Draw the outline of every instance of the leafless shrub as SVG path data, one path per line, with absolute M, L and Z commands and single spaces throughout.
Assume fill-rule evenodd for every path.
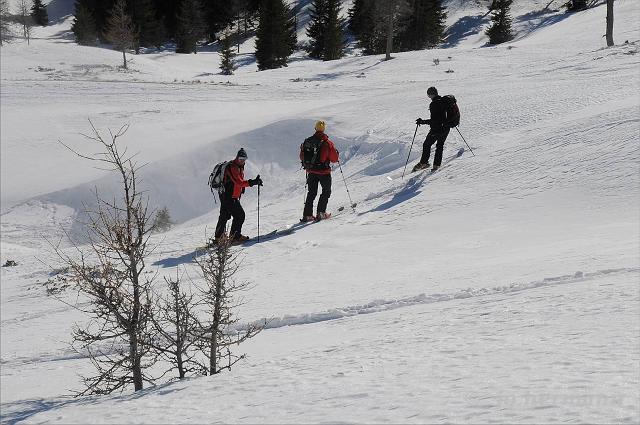
M 151 365 L 145 357 L 149 351 L 144 339 L 148 334 L 152 314 L 151 297 L 151 287 L 154 275 L 145 274 L 146 260 L 151 251 L 148 242 L 151 228 L 148 201 L 138 187 L 137 171 L 139 167 L 125 149 L 121 150 L 117 142 L 126 132 L 128 126 L 123 126 L 116 134 L 110 133 L 110 140 L 105 140 L 91 123 L 93 134 L 85 137 L 97 143 L 102 151 L 89 157 L 69 149 L 77 155 L 116 172 L 121 182 L 121 199 L 105 200 L 95 191 L 96 206 L 92 209 L 87 208 L 86 236 L 89 243 L 81 248 L 76 246 L 71 254 L 54 244 L 55 251 L 67 268 L 77 290 L 89 303 L 73 305 L 90 317 L 89 323 L 84 326 L 75 326 L 73 333 L 74 347 L 87 353 L 97 372 L 94 376 L 84 378 L 86 389 L 78 394 L 104 394 L 123 389 L 131 383 L 136 391 L 142 389 L 144 382 L 152 381 L 145 373 L 145 369 Z
M 238 294 L 247 289 L 248 284 L 235 281 L 234 276 L 237 272 L 239 267 L 238 252 L 233 248 L 231 240 L 225 239 L 215 245 L 208 248 L 196 261 L 200 269 L 205 285 L 201 288 L 202 304 L 207 318 L 202 322 L 203 330 L 200 344 L 208 361 L 208 371 L 210 375 L 218 374 L 225 369 L 229 369 L 240 360 L 244 358 L 244 354 L 236 354 L 232 352 L 231 348 L 258 334 L 265 326 L 258 324 L 250 324 L 240 328 L 236 326 L 239 321 L 233 311 L 243 303 Z

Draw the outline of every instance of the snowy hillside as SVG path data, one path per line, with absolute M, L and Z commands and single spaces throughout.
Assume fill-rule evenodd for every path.
M 558 13 L 559 2 L 528 0 L 514 6 L 515 41 L 487 48 L 485 2 L 449 0 L 447 48 L 403 53 L 386 62 L 379 56 L 352 56 L 333 62 L 309 61 L 300 54 L 285 68 L 257 73 L 249 42 L 242 46 L 238 73 L 230 77 L 218 75 L 218 55 L 213 48 L 191 56 L 160 52 L 131 56 L 132 70 L 119 70 L 121 54 L 107 49 L 76 46 L 69 34 L 69 0 L 52 0 L 58 19 L 51 27 L 35 29 L 30 47 L 18 40 L 1 48 L 1 263 L 14 259 L 19 266 L 1 268 L 1 419 L 3 423 L 305 423 L 328 422 L 389 423 L 545 423 L 556 422 L 639 423 L 640 408 L 640 5 L 632 0 L 616 0 L 615 47 L 604 48 L 605 5 L 574 14 Z M 324 119 L 341 155 L 342 172 L 335 168 L 329 211 L 349 204 L 345 181 L 357 207 L 283 237 L 244 247 L 240 278 L 253 284 L 239 313 L 243 323 L 270 317 L 269 328 L 239 348 L 248 358 L 228 373 L 151 387 L 141 393 L 68 399 L 69 391 L 82 389 L 78 374 L 91 372 L 90 360 L 69 348 L 71 326 L 87 318 L 46 293 L 44 283 L 58 263 L 43 237 L 78 233 L 80 212 L 96 186 L 107 196 L 117 189 L 112 176 L 71 154 L 57 140 L 88 154 L 95 148 L 79 134 L 90 132 L 88 118 L 103 132 L 131 124 L 122 142 L 146 164 L 142 176 L 154 207 L 167 206 L 178 226 L 156 238 L 151 268 L 162 276 L 194 270 L 193 251 L 213 231 L 218 211 L 206 184 L 212 166 L 244 147 L 248 153 L 247 177 L 262 176 L 260 223 L 262 233 L 292 224 L 301 216 L 305 181 L 297 158 L 300 142 L 312 133 L 314 120 Z M 445 144 L 445 165 L 439 172 L 402 175 L 418 117 L 428 118 L 427 87 L 456 95 L 462 112 L 460 131 L 473 150 L 454 157 L 466 145 L 455 130 Z M 250 187 L 241 201 L 248 215 L 242 232 L 256 235 L 256 190 Z M 419 127 L 408 167 L 418 162 L 427 128 Z

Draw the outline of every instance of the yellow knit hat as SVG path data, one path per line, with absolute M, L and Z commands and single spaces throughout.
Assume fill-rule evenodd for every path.
M 316 131 L 324 132 L 326 127 L 326 125 L 324 121 L 320 120 L 316 122 L 314 127 Z

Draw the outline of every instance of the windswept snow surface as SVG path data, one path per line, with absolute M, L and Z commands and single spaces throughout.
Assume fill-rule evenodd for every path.
M 449 24 L 457 30 L 446 49 L 395 54 L 394 60 L 355 56 L 327 63 L 296 59 L 285 69 L 257 72 L 250 54 L 240 55 L 241 66 L 235 76 L 219 76 L 217 52 L 211 50 L 188 56 L 160 52 L 133 56 L 130 72 L 118 69 L 120 54 L 106 49 L 75 46 L 67 37 L 69 19 L 36 31 L 30 46 L 15 41 L 1 49 L 1 158 L 2 172 L 1 263 L 14 259 L 19 266 L 1 268 L 1 416 L 3 423 L 304 423 L 327 422 L 386 423 L 546 423 L 555 422 L 640 423 L 640 4 L 629 0 L 616 0 L 616 47 L 604 48 L 604 5 L 571 16 L 543 9 L 548 1 L 520 1 L 513 15 L 518 38 L 503 45 L 488 48 L 482 30 L 484 9 L 477 2 L 450 1 Z M 94 153 L 96 147 L 78 134 L 90 132 L 88 117 L 102 133 L 131 124 L 122 142 L 145 166 L 141 175 L 154 207 L 168 206 L 178 226 L 152 240 L 159 245 L 148 264 L 160 275 L 175 275 L 177 266 L 197 280 L 192 253 L 213 230 L 218 210 L 205 183 L 212 166 L 244 147 L 250 155 L 246 175 L 262 175 L 260 222 L 262 233 L 296 223 L 301 213 L 305 182 L 297 159 L 298 147 L 318 118 L 328 121 L 328 133 L 340 149 L 342 170 L 335 168 L 330 210 L 348 206 L 331 220 L 309 225 L 287 235 L 245 247 L 239 279 L 253 282 L 238 313 L 244 323 L 269 318 L 267 329 L 239 348 L 248 358 L 228 373 L 149 387 L 141 393 L 71 399 L 68 391 L 81 389 L 79 374 L 91 374 L 90 361 L 69 347 L 71 327 L 86 320 L 81 314 L 47 294 L 43 285 L 58 264 L 46 239 L 81 235 L 82 204 L 91 203 L 92 187 L 107 195 L 117 192 L 116 178 L 71 154 L 58 140 L 81 152 Z M 462 113 L 461 133 L 472 147 L 437 172 L 401 175 L 415 129 L 414 118 L 428 115 L 425 91 L 431 84 L 457 97 Z M 256 190 L 250 187 L 242 199 L 247 215 L 243 233 L 256 234 Z M 455 130 L 448 138 L 444 156 L 451 159 L 465 143 Z M 420 126 L 411 154 L 410 168 L 419 158 L 426 129 Z M 357 209 L 350 210 L 345 180 Z M 69 291 L 62 298 L 77 301 Z

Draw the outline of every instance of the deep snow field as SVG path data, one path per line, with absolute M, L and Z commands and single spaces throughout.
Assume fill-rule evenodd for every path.
M 549 1 L 523 0 L 513 7 L 516 40 L 496 47 L 486 47 L 484 7 L 478 2 L 450 0 L 448 21 L 452 33 L 446 48 L 394 54 L 394 60 L 356 54 L 333 62 L 310 61 L 298 52 L 287 68 L 257 73 L 250 40 L 243 44 L 235 76 L 219 75 L 217 51 L 208 46 L 196 55 L 176 55 L 168 51 L 131 56 L 131 70 L 120 70 L 121 54 L 108 49 L 76 46 L 69 33 L 70 0 L 52 0 L 52 26 L 36 29 L 29 47 L 19 39 L 1 48 L 1 263 L 14 259 L 19 266 L 1 268 L 0 412 L 2 423 L 560 423 L 640 423 L 640 3 L 634 0 L 615 1 L 615 47 L 604 48 L 605 5 L 572 15 L 543 8 Z M 95 186 L 106 196 L 117 189 L 113 177 L 70 153 L 57 140 L 87 154 L 96 150 L 80 133 L 90 133 L 89 119 L 104 133 L 131 124 L 122 143 L 146 165 L 142 176 L 154 207 L 167 206 L 177 226 L 152 240 L 158 245 L 149 268 L 162 276 L 194 270 L 193 250 L 212 234 L 219 211 L 205 183 L 214 163 L 232 158 L 241 146 L 248 151 L 247 177 L 262 176 L 260 223 L 262 233 L 295 223 L 302 214 L 305 175 L 299 170 L 298 147 L 318 118 L 327 121 L 327 132 L 340 150 L 342 169 L 356 208 L 288 235 L 245 247 L 239 279 L 253 283 L 238 314 L 243 322 L 271 318 L 269 328 L 237 349 L 248 357 L 229 372 L 105 396 L 73 398 L 70 393 L 83 387 L 79 375 L 92 372 L 90 360 L 70 348 L 72 326 L 86 318 L 47 293 L 43 284 L 59 263 L 44 237 L 78 236 L 80 211 Z M 427 87 L 456 95 L 462 114 L 460 131 L 472 148 L 437 172 L 401 175 L 415 129 L 415 118 L 428 116 Z M 349 204 L 342 173 L 334 169 L 330 212 Z M 242 233 L 256 235 L 256 191 L 252 187 L 241 199 L 248 216 Z M 466 145 L 455 130 L 446 141 L 445 161 Z M 408 167 L 418 161 L 427 129 L 420 126 Z

